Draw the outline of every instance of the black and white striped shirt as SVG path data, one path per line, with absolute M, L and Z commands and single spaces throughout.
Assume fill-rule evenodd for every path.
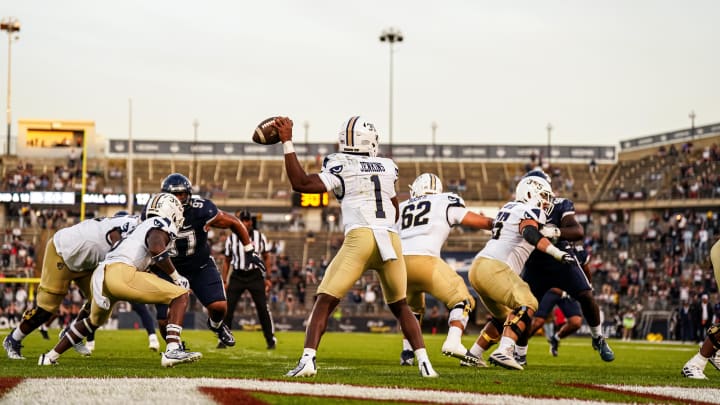
M 234 270 L 252 270 L 252 268 L 247 268 L 245 261 L 245 256 L 242 242 L 235 233 L 231 232 L 226 241 L 225 248 L 225 256 L 230 258 L 230 267 Z M 251 241 L 260 257 L 263 257 L 266 252 L 267 240 L 265 236 L 257 230 L 251 230 L 249 234 Z

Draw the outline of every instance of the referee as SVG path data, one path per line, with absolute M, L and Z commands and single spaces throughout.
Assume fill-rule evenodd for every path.
M 238 302 L 243 292 L 248 289 L 252 297 L 267 345 L 267 349 L 276 349 L 276 339 L 274 335 L 274 326 L 271 314 L 268 307 L 266 295 L 271 283 L 266 277 L 265 271 L 256 267 L 250 263 L 246 263 L 242 243 L 233 232 L 227 239 L 225 247 L 225 253 L 226 259 L 223 266 L 222 277 L 227 283 L 227 310 L 224 322 L 229 328 L 233 326 L 232 320 Z M 267 250 L 267 239 L 262 233 L 255 229 L 255 221 L 249 211 L 243 210 L 235 213 L 247 229 L 256 252 L 261 255 L 266 264 L 266 268 L 269 268 L 269 254 Z M 219 341 L 217 348 L 226 348 L 223 343 Z

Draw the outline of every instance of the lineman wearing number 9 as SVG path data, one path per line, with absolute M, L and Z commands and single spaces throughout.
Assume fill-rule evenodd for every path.
M 227 346 L 235 346 L 235 340 L 230 330 L 223 322 L 227 309 L 227 300 L 221 275 L 211 254 L 208 242 L 208 232 L 210 227 L 229 229 L 239 237 L 244 248 L 247 262 L 253 263 L 259 268 L 266 269 L 263 260 L 255 251 L 247 230 L 238 218 L 219 209 L 211 200 L 193 197 L 191 182 L 183 175 L 176 172 L 166 177 L 161 184 L 161 191 L 175 195 L 183 205 L 184 222 L 175 239 L 175 248 L 171 253 L 172 262 L 180 274 L 188 279 L 193 293 L 208 311 L 208 328 L 216 334 L 219 340 Z M 162 336 L 165 337 L 167 321 L 167 306 L 157 305 L 158 323 Z M 161 272 L 160 277 L 166 277 Z
M 292 121 L 286 117 L 279 117 L 274 120 L 283 144 L 285 167 L 294 190 L 299 192 L 318 193 L 332 190 L 340 203 L 345 234 L 345 239 L 341 248 L 326 270 L 325 276 L 318 288 L 318 294 L 308 322 L 303 353 L 296 368 L 285 374 L 290 377 L 310 377 L 317 373 L 315 359 L 321 336 L 326 330 L 328 319 L 340 301 L 367 269 L 375 269 L 379 276 L 385 300 L 415 352 L 421 375 L 428 378 L 437 376 L 428 358 L 420 329 L 406 301 L 407 281 L 405 263 L 402 255 L 400 238 L 393 226 L 398 218 L 398 203 L 395 191 L 395 183 L 398 177 L 397 165 L 390 159 L 378 157 L 378 134 L 373 124 L 361 117 L 355 115 L 344 122 L 339 133 L 338 146 L 339 152 L 326 157 L 320 173 L 308 175 L 298 161 L 292 143 Z

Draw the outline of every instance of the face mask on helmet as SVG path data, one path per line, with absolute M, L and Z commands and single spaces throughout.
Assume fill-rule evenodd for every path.
M 180 199 L 182 205 L 188 205 L 192 194 L 192 185 L 188 178 L 179 173 L 174 173 L 167 176 L 163 181 L 161 185 L 161 192 L 173 194 Z M 184 195 L 177 196 L 178 194 L 186 193 Z
M 535 207 L 543 209 L 548 215 L 551 213 L 554 206 L 552 202 L 554 196 L 550 185 L 544 178 L 532 176 L 522 178 L 515 189 L 516 200 L 523 202 Z
M 359 116 L 353 116 L 343 123 L 339 133 L 338 139 L 339 151 L 344 153 L 367 154 L 372 157 L 377 155 L 379 141 L 379 137 L 374 125 L 370 122 Z
M 421 196 L 429 194 L 439 194 L 443 192 L 443 186 L 441 181 L 437 175 L 430 173 L 424 173 L 418 176 L 410 187 L 410 191 L 411 197 L 415 198 Z
M 153 196 L 145 207 L 145 218 L 156 216 L 169 219 L 174 223 L 179 231 L 182 226 L 184 221 L 183 212 L 183 207 L 180 201 L 173 194 L 167 193 L 161 193 Z

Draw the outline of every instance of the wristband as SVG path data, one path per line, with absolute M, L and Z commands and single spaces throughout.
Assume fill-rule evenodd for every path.
M 284 153 L 285 154 L 295 153 L 294 147 L 291 141 L 287 141 L 282 144 Z
M 559 249 L 555 246 L 551 244 L 546 248 L 545 253 L 546 253 L 554 257 L 555 259 L 560 260 L 563 256 L 564 252 Z
M 177 270 L 174 270 L 173 273 L 169 274 L 169 275 L 173 281 L 177 281 L 178 280 L 180 276 Z
M 244 245 L 243 248 L 244 252 L 248 253 L 254 250 L 254 246 L 251 242 L 250 244 Z

